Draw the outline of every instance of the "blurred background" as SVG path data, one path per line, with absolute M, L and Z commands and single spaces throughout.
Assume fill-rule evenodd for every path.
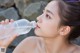
M 32 20 L 36 20 L 36 17 L 40 15 L 42 12 L 44 8 L 47 4 L 47 3 L 51 1 L 52 0 L 0 0 L 0 21 L 3 20 L 8 19 L 12 19 L 16 20 L 24 18 L 29 20 L 32 21 Z M 7 53 L 12 53 L 12 52 L 17 45 L 25 38 L 29 36 L 35 36 L 34 31 L 33 33 L 34 29 L 32 29 L 28 34 L 22 35 L 16 38 L 8 48 L 7 51 Z M 80 45 L 80 39 L 79 41 L 80 37 L 76 38 L 78 39 L 72 41 L 72 42 L 77 44 Z M 23 45 L 23 47 L 24 47 L 24 46 Z

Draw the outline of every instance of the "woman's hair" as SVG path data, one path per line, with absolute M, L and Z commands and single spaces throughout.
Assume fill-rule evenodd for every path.
M 80 1 L 76 0 L 72 1 L 64 0 L 65 1 L 61 0 L 57 0 L 60 2 L 58 2 L 59 8 L 59 15 L 61 19 L 61 24 L 66 26 L 70 26 L 71 28 L 70 34 L 69 34 L 68 38 L 69 42 L 70 40 L 74 40 L 76 38 L 80 36 Z

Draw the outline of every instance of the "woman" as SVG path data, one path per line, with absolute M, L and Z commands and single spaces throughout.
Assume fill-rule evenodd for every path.
M 80 53 L 80 46 L 74 44 L 69 41 L 72 40 L 73 40 L 79 36 L 80 36 L 80 32 L 79 34 L 80 30 L 80 2 L 65 1 L 59 0 L 54 0 L 49 3 L 48 4 L 43 11 L 43 13 L 38 17 L 37 18 L 37 28 L 36 26 L 34 33 L 35 31 L 36 36 L 29 37 L 25 39 L 17 46 L 13 52 L 14 53 Z M 11 39 L 7 39 L 6 42 L 7 42 L 6 44 L 2 43 L 6 41 L 5 40 L 2 42 L 0 42 L 1 43 L 0 46 L 6 48 L 7 48 L 10 43 L 16 38 L 16 34 L 13 38 L 12 36 Z M 5 24 L 9 23 L 9 20 L 4 20 L 6 21 L 2 21 L 1 24 Z M 13 22 L 13 20 L 10 21 Z

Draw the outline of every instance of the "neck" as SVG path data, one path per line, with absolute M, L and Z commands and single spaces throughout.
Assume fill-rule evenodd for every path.
M 51 51 L 50 53 L 62 53 L 62 51 L 67 49 L 70 45 L 68 42 L 68 41 L 65 40 L 65 38 L 59 37 L 55 38 L 44 38 L 46 47 L 46 49 L 48 52 Z

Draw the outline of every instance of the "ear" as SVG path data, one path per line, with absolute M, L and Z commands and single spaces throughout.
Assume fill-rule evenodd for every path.
M 62 26 L 59 31 L 59 34 L 62 35 L 68 35 L 71 30 L 71 27 L 69 26 Z

